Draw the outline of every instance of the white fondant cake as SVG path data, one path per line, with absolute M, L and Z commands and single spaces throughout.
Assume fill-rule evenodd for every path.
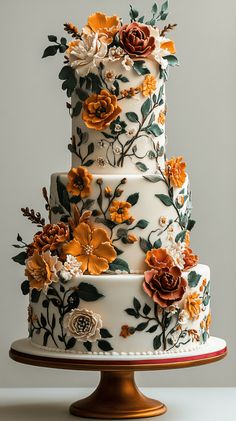
M 160 8 L 153 7 L 153 18 L 145 23 L 145 17 L 140 17 L 136 9 L 130 8 L 130 23 L 124 25 L 116 15 L 110 17 L 98 12 L 88 18 L 87 24 L 80 33 L 72 23 L 65 24 L 65 30 L 74 38 L 69 43 L 63 36 L 59 43 L 56 36 L 49 36 L 50 45 L 45 51 L 43 57 L 64 53 L 66 62 L 59 75 L 63 88 L 72 101 L 67 104 L 72 120 L 72 138 L 68 148 L 72 154 L 72 167 L 68 173 L 52 174 L 49 197 L 45 187 L 43 193 L 49 215 L 49 224 L 38 212 L 22 207 L 23 215 L 40 228 L 29 245 L 18 234 L 16 247 L 26 249 L 12 259 L 25 265 L 26 280 L 22 284 L 22 293 L 31 295 L 28 316 L 30 337 L 33 344 L 43 350 L 83 354 L 131 355 L 187 352 L 205 344 L 209 337 L 210 315 L 210 269 L 198 263 L 198 258 L 190 248 L 190 232 L 195 223 L 191 218 L 191 195 L 186 167 L 182 157 L 166 159 L 165 140 L 165 124 L 166 112 L 165 85 L 170 67 L 178 63 L 175 53 L 175 44 L 165 36 L 176 25 L 169 25 L 159 30 L 156 23 L 168 15 L 165 1 Z

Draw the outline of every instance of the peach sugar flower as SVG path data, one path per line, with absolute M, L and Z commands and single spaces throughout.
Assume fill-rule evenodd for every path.
M 128 202 L 122 202 L 114 200 L 111 205 L 109 210 L 110 214 L 110 217 L 112 221 L 118 223 L 118 224 L 122 223 L 130 218 L 129 211 L 130 207 L 131 209 L 131 204 Z
M 83 273 L 86 271 L 90 274 L 94 275 L 98 275 L 108 270 L 109 264 L 114 261 L 117 255 L 115 250 L 105 230 L 101 228 L 92 228 L 89 224 L 82 222 L 74 229 L 73 233 L 74 239 L 71 241 L 63 245 L 62 250 L 62 257 L 69 254 L 75 257 L 81 264 L 81 269 Z
M 185 170 L 186 168 L 186 164 L 187 163 L 183 162 L 183 157 L 179 156 L 181 157 L 174 157 L 169 160 L 166 161 L 165 166 L 165 174 L 168 179 L 169 179 L 171 186 L 176 187 L 182 187 L 186 179 L 186 174 Z
M 33 256 L 29 257 L 26 261 L 26 265 L 25 274 L 28 277 L 30 288 L 34 288 L 38 290 L 43 290 L 45 293 L 47 290 L 49 285 L 53 282 L 57 282 L 58 278 L 57 274 L 63 267 L 62 263 L 58 260 L 57 256 L 52 256 L 49 250 L 44 252 L 40 255 L 38 253 L 34 253 Z

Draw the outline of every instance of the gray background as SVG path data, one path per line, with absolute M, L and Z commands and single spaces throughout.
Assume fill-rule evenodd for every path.
M 49 186 L 50 173 L 58 171 L 67 171 L 70 167 L 70 157 L 67 147 L 70 136 L 70 119 L 65 108 L 66 98 L 60 88 L 60 81 L 56 78 L 62 62 L 59 58 L 40 59 L 42 52 L 47 43 L 47 34 L 63 35 L 62 25 L 66 21 L 73 21 L 81 27 L 88 15 L 97 10 L 111 14 L 116 13 L 127 19 L 129 2 L 105 0 L 100 1 L 58 0 L 0 0 L 1 77 L 0 82 L 1 154 L 0 158 L 1 184 L 1 240 L 0 347 L 0 387 L 85 386 L 94 385 L 97 373 L 71 372 L 25 366 L 12 362 L 8 357 L 8 349 L 13 340 L 26 336 L 26 318 L 27 298 L 22 296 L 20 286 L 23 276 L 21 268 L 9 260 L 15 251 L 11 246 L 19 231 L 27 243 L 31 238 L 35 228 L 22 217 L 19 211 L 21 206 L 28 206 L 43 212 L 43 202 L 41 198 L 41 186 Z M 232 0 L 222 2 L 214 0 L 172 0 L 169 21 L 179 23 L 178 28 L 172 36 L 176 41 L 181 67 L 172 72 L 167 88 L 169 110 L 167 127 L 169 140 L 168 155 L 183 154 L 188 164 L 194 200 L 194 214 L 198 222 L 192 237 L 193 248 L 201 255 L 201 262 L 209 264 L 212 274 L 212 307 L 213 319 L 212 334 L 226 339 L 230 349 L 229 357 L 221 363 L 187 370 L 137 374 L 141 386 L 236 386 L 235 373 L 235 347 L 236 343 L 235 324 L 235 230 L 234 159 L 236 150 L 233 129 L 235 125 L 235 28 L 236 2 Z M 142 11 L 144 5 L 148 11 L 154 1 L 133 0 L 132 4 Z

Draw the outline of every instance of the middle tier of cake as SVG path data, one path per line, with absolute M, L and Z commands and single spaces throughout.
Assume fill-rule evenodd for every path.
M 96 228 L 102 228 L 106 231 L 117 254 L 115 262 L 110 264 L 110 271 L 117 273 L 123 272 L 134 273 L 143 273 L 146 268 L 145 257 L 147 251 L 153 248 L 167 247 L 185 240 L 191 209 L 191 197 L 188 176 L 181 188 L 172 188 L 161 174 L 143 175 L 128 175 L 124 177 L 120 175 L 92 175 L 84 168 L 80 167 L 80 173 L 69 172 L 70 176 L 64 173 L 53 174 L 51 178 L 50 204 L 51 222 L 56 224 L 60 221 L 67 222 L 69 218 L 74 216 L 75 209 L 79 211 L 80 216 L 89 215 Z M 81 181 L 81 192 L 78 192 L 78 177 Z M 77 178 L 73 185 L 73 177 Z

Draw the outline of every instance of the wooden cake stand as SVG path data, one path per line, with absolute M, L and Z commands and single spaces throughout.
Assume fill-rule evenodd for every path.
M 87 418 L 106 419 L 125 419 L 149 417 L 160 415 L 165 413 L 167 409 L 165 405 L 159 401 L 148 398 L 141 393 L 135 383 L 134 374 L 135 371 L 146 371 L 161 370 L 191 367 L 215 362 L 220 360 L 226 356 L 227 352 L 226 344 L 224 340 L 217 338 L 211 337 L 205 346 L 201 346 L 200 350 L 181 353 L 153 355 L 100 355 L 70 354 L 63 352 L 42 351 L 40 348 L 33 346 L 28 339 L 24 339 L 16 341 L 12 344 L 10 351 L 10 357 L 15 361 L 26 364 L 45 367 L 64 369 L 94 371 L 101 371 L 101 377 L 100 382 L 97 388 L 91 395 L 86 398 L 73 403 L 70 407 L 70 413 L 74 415 Z

